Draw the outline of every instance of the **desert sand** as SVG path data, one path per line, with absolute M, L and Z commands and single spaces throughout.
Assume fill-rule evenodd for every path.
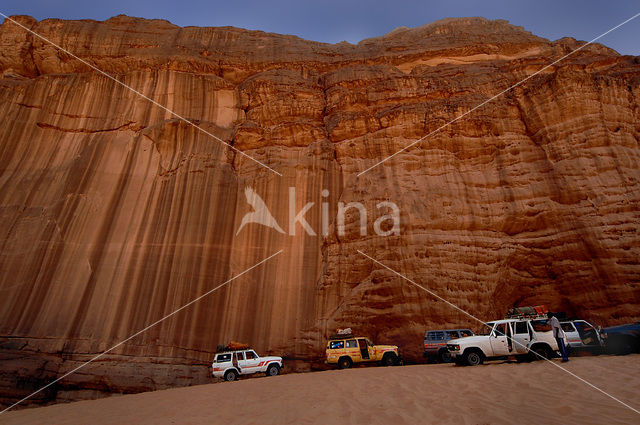
M 85 361 L 282 249 L 282 253 L 64 380 L 64 390 L 43 395 L 37 402 L 77 400 L 98 394 L 152 391 L 209 382 L 205 367 L 221 342 L 246 341 L 261 354 L 281 355 L 312 368 L 334 329 L 350 327 L 377 343 L 399 345 L 407 359 L 419 360 L 425 330 L 470 326 L 469 318 L 363 256 L 361 251 L 486 321 L 501 318 L 511 306 L 541 305 L 606 326 L 635 322 L 640 316 L 640 61 L 594 43 L 533 77 L 533 73 L 583 44 L 573 39 L 545 40 L 505 21 L 476 18 L 447 19 L 351 44 L 323 44 L 290 36 L 226 27 L 179 27 L 165 21 L 120 16 L 101 22 L 18 17 L 17 21 L 198 125 L 205 131 L 282 174 L 272 172 L 10 22 L 0 25 L 0 250 L 0 403 L 10 403 Z M 254 222 L 240 229 L 243 218 L 254 209 L 244 196 L 248 188 L 260 196 L 285 234 Z M 373 165 L 529 76 L 528 81 L 362 175 Z M 381 203 L 392 202 L 400 209 L 400 234 L 376 235 L 375 222 L 389 212 Z M 339 230 L 338 205 L 361 202 L 367 214 L 363 236 L 359 210 L 349 209 L 343 236 Z M 315 236 L 297 223 L 294 236 L 287 224 L 309 202 L 315 203 L 304 216 Z
M 96 424 L 277 424 L 343 423 L 384 424 L 444 423 L 459 424 L 604 424 L 625 424 L 638 423 L 640 415 L 547 362 L 520 364 L 508 361 L 490 363 L 477 367 L 460 367 L 449 364 L 388 367 L 369 367 L 300 374 L 286 374 L 276 377 L 253 377 L 230 383 L 226 382 L 48 406 L 5 413 L 0 419 L 3 424 Z M 639 354 L 624 357 L 610 356 L 573 358 L 563 367 L 636 409 L 640 409 L 637 399 L 640 391 Z

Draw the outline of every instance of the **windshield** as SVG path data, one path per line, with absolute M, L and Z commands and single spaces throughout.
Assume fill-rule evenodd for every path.
M 493 322 L 489 322 L 484 325 L 483 324 L 477 333 L 477 335 L 489 335 L 494 326 L 494 324 Z

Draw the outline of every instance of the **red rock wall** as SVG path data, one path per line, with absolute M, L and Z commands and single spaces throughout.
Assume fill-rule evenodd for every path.
M 484 320 L 495 319 L 513 305 L 546 304 L 608 325 L 633 320 L 639 315 L 639 127 L 640 66 L 634 57 L 623 57 L 600 45 L 590 46 L 362 176 L 357 174 L 580 45 L 571 38 L 550 42 L 504 22 L 477 18 L 441 21 L 411 30 L 402 29 L 355 45 L 314 43 L 294 37 L 228 28 L 180 28 L 163 21 L 150 21 L 120 16 L 104 22 L 15 19 L 282 174 L 275 174 L 7 21 L 0 28 L 0 289 L 0 395 L 6 403 L 23 396 L 279 250 L 283 253 L 34 398 L 37 402 L 95 397 L 109 392 L 131 392 L 208 382 L 207 366 L 218 343 L 234 340 L 249 341 L 260 351 L 283 355 L 295 366 L 321 363 L 325 336 L 336 327 L 349 326 L 383 343 L 397 343 L 410 361 L 419 357 L 425 328 L 475 325 L 470 319 L 356 253 L 360 249 Z M 235 235 L 249 207 L 243 194 L 251 186 L 263 199 L 287 234 L 252 223 Z M 394 201 L 401 210 L 401 235 L 380 238 L 371 229 L 381 201 Z M 288 235 L 289 187 L 296 188 L 296 212 L 308 202 L 316 202 L 305 218 L 319 236 L 308 236 L 299 225 L 294 236 Z M 360 236 L 357 214 L 347 214 L 345 235 L 336 230 L 338 202 L 363 202 L 369 214 L 367 236 Z M 329 235 L 323 237 L 321 202 L 328 203 Z

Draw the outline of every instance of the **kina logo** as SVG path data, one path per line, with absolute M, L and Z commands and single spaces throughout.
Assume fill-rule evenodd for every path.
M 376 210 L 383 210 L 387 213 L 380 216 L 376 219 L 372 226 L 367 222 L 368 212 L 364 204 L 360 202 L 337 202 L 337 208 L 334 219 L 330 219 L 329 190 L 323 189 L 320 194 L 322 199 L 320 216 L 321 235 L 329 236 L 330 228 L 334 224 L 338 235 L 344 236 L 346 228 L 345 217 L 350 209 L 359 217 L 359 225 L 353 230 L 359 230 L 360 236 L 365 236 L 370 228 L 379 236 L 395 236 L 400 234 L 400 210 L 395 203 L 387 201 L 376 203 Z M 247 202 L 252 209 L 243 216 L 236 236 L 248 225 L 257 224 L 273 229 L 280 233 L 295 236 L 298 225 L 302 227 L 308 236 L 316 236 L 316 233 L 305 217 L 306 213 L 315 206 L 315 202 L 307 202 L 300 210 L 296 210 L 296 187 L 289 187 L 288 212 L 288 232 L 283 229 L 269 209 L 261 196 L 252 187 L 245 187 L 244 194 Z
M 275 229 L 280 233 L 285 233 L 271 213 L 264 201 L 251 187 L 245 187 L 245 195 L 247 203 L 253 208 L 253 211 L 246 213 L 242 219 L 241 224 L 236 233 L 236 237 L 245 226 L 252 223 L 259 224 Z

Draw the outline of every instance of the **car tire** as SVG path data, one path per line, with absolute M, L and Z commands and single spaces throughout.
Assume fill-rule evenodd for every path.
M 225 372 L 224 376 L 224 380 L 228 382 L 232 382 L 237 380 L 239 375 L 238 376 L 238 372 L 234 370 L 229 370 Z
M 443 349 L 438 352 L 438 361 L 441 363 L 450 363 L 452 360 L 450 352 L 446 349 Z
M 547 347 L 538 345 L 540 346 L 533 347 L 530 351 L 530 356 L 531 360 L 547 360 L 551 358 L 550 350 Z
M 382 362 L 381 362 L 383 366 L 393 366 L 397 364 L 398 363 L 397 356 L 393 353 L 386 353 L 383 357 Z
M 476 366 L 482 364 L 483 360 L 482 356 L 479 352 L 475 351 L 468 351 L 463 354 L 465 364 L 469 366 Z
M 351 368 L 353 363 L 350 357 L 341 357 L 338 361 L 338 367 L 341 369 L 347 369 Z
M 266 375 L 269 376 L 276 376 L 280 374 L 280 367 L 276 364 L 272 364 L 270 365 L 269 365 L 266 371 Z

